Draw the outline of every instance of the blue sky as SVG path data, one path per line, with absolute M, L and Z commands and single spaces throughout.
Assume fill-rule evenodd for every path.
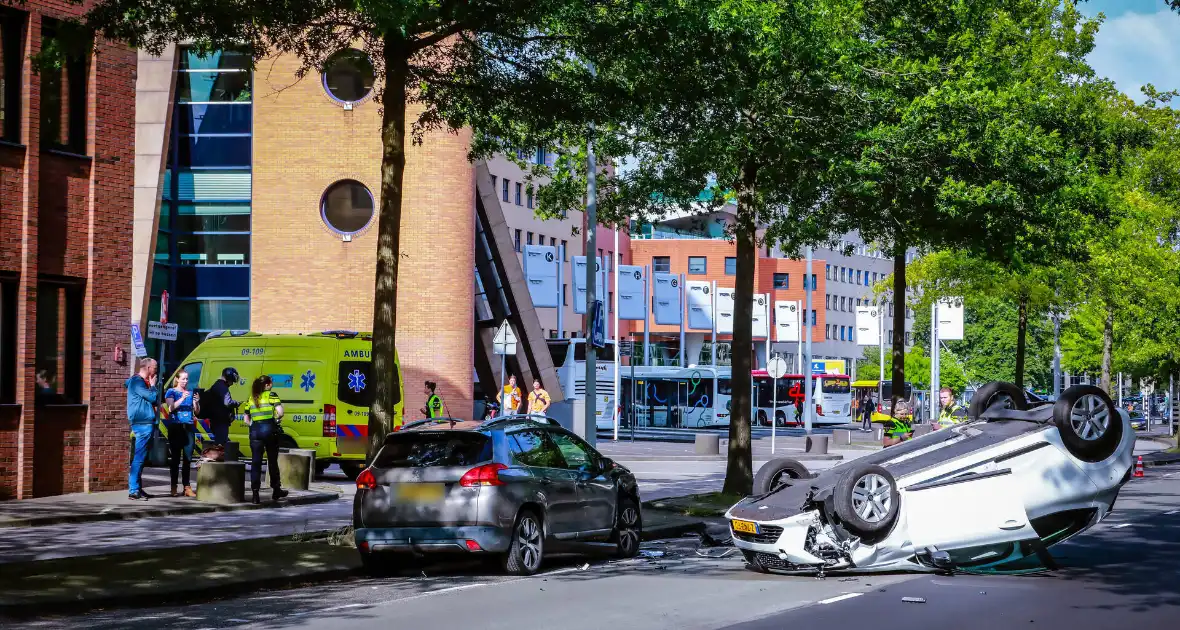
M 1180 89 L 1180 34 L 1180 13 L 1171 12 L 1162 0 L 1091 0 L 1079 3 L 1079 7 L 1086 15 L 1095 16 L 1101 11 L 1107 17 L 1096 38 L 1096 47 L 1089 59 L 1091 65 L 1101 75 L 1111 78 L 1121 90 L 1137 100 L 1141 100 L 1140 86 L 1151 83 L 1161 90 Z

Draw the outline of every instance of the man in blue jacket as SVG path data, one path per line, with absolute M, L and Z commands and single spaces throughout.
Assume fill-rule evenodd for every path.
M 127 390 L 127 412 L 132 432 L 135 438 L 135 450 L 129 473 L 129 499 L 134 500 L 151 498 L 141 487 L 141 476 L 156 421 L 156 405 L 158 401 L 158 391 L 156 387 L 158 366 L 154 359 L 146 358 L 140 360 L 138 373 L 124 382 Z

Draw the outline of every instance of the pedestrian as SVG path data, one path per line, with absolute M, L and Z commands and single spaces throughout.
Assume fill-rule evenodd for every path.
M 941 388 L 939 398 L 941 406 L 938 421 L 939 428 L 946 428 L 965 421 L 968 417 L 965 409 L 958 405 L 953 389 L 948 386 Z
M 897 400 L 894 404 L 893 411 L 889 418 L 889 427 L 883 442 L 883 446 L 888 447 L 909 439 L 912 433 L 912 416 L 908 402 L 903 400 Z
M 425 393 L 427 397 L 425 406 L 420 411 L 428 418 L 433 419 L 442 418 L 444 415 L 445 404 L 440 396 L 436 393 L 437 387 L 437 383 L 429 380 L 424 382 L 425 388 Z
M 157 378 L 158 366 L 154 359 L 146 358 L 139 361 L 137 373 L 125 381 L 127 392 L 127 413 L 131 429 L 135 439 L 135 447 L 128 478 L 128 499 L 137 500 L 152 498 L 142 489 L 141 478 L 151 438 L 154 432 L 156 421 L 156 407 L 158 399 L 158 392 L 155 388 Z
M 501 415 L 509 415 L 519 413 L 522 401 L 522 395 L 521 391 L 517 385 L 517 380 L 515 375 L 510 375 L 508 384 L 504 386 L 503 391 L 497 394 L 496 402 L 500 404 L 501 411 Z
M 236 369 L 232 367 L 226 367 L 222 372 L 222 378 L 214 382 L 205 393 L 197 401 L 197 414 L 199 418 L 209 420 L 209 428 L 214 443 L 225 448 L 228 441 L 229 428 L 241 403 L 232 399 L 229 387 L 238 382 L 239 375 Z
M 543 389 L 540 379 L 534 378 L 533 383 L 533 388 L 528 397 L 528 408 L 530 414 L 543 415 L 551 405 L 551 399 L 547 391 Z
M 874 397 L 870 394 L 866 394 L 862 403 L 860 411 L 862 418 L 862 431 L 868 432 L 872 430 L 872 417 L 876 404 Z
M 177 374 L 174 386 L 165 392 L 165 426 L 167 433 L 169 448 L 169 462 L 171 482 L 170 496 L 174 497 L 179 496 L 192 497 L 196 496 L 190 485 L 190 471 L 193 452 L 195 428 L 193 418 L 194 401 L 193 392 L 188 389 L 189 374 L 183 370 Z M 178 480 L 183 481 L 183 492 L 177 492 Z
M 252 500 L 255 505 L 260 503 L 261 474 L 263 453 L 265 450 L 273 501 L 277 501 L 289 494 L 281 488 L 278 455 L 280 430 L 278 423 L 283 414 L 283 406 L 277 394 L 271 390 L 273 383 L 269 375 L 261 375 L 253 381 L 247 409 L 249 429 L 249 439 L 252 459 L 251 476 Z

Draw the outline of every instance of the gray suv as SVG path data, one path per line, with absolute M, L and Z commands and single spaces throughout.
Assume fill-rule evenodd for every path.
M 642 523 L 639 493 L 634 475 L 549 419 L 534 416 L 508 417 L 483 422 L 432 423 L 390 434 L 370 466 L 358 476 L 354 508 L 355 537 L 364 565 L 371 573 L 380 574 L 393 569 L 399 556 L 435 553 L 493 554 L 509 574 L 528 575 L 538 572 L 545 553 L 572 550 L 584 543 L 611 543 L 620 558 L 638 555 Z

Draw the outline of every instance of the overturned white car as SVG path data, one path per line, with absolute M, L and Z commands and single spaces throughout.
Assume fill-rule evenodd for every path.
M 1135 434 L 1103 390 L 1088 385 L 1068 388 L 1055 403 L 1029 403 L 1022 390 L 1009 383 L 989 383 L 974 396 L 966 423 L 928 434 L 812 476 L 795 460 L 773 460 L 759 470 L 755 485 L 762 493 L 742 500 L 727 511 L 734 541 L 752 569 L 763 571 L 913 571 L 1018 572 L 1054 566 L 1045 548 L 1086 530 L 1110 513 L 1122 485 L 1130 479 Z

